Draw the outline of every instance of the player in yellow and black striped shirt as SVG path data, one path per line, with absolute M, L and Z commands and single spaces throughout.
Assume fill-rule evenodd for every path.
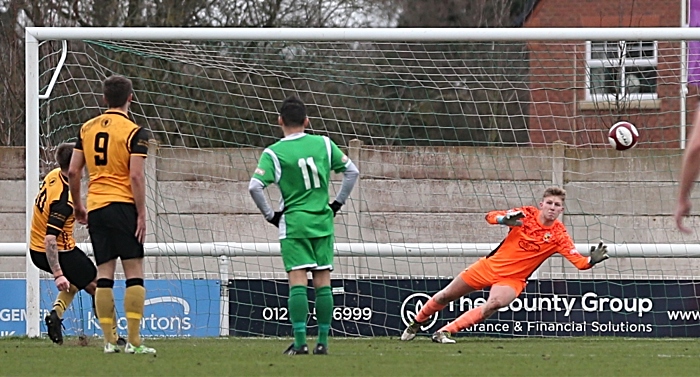
M 109 109 L 104 113 L 88 121 L 81 127 L 69 169 L 70 189 L 74 200 L 75 216 L 77 221 L 88 225 L 97 267 L 96 310 L 105 338 L 104 353 L 120 352 L 115 339 L 108 330 L 113 325 L 114 299 L 113 291 L 116 260 L 120 258 L 126 278 L 126 286 L 124 300 L 127 321 L 128 341 L 124 352 L 137 354 L 156 353 L 155 349 L 143 346 L 140 337 L 140 326 L 143 313 L 145 296 L 143 262 L 144 253 L 143 244 L 146 232 L 145 182 L 145 160 L 148 150 L 148 132 L 131 121 L 128 116 L 129 107 L 133 98 L 133 88 L 130 79 L 115 74 L 103 81 L 103 95 Z M 87 210 L 82 203 L 80 183 L 83 167 L 87 167 L 89 178 L 87 197 Z

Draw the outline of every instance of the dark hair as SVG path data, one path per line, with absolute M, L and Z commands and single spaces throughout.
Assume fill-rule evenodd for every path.
M 67 170 L 69 167 L 75 143 L 61 143 L 57 148 L 55 154 L 55 158 L 59 165 L 62 170 Z
M 543 194 L 543 198 L 554 196 L 560 197 L 562 201 L 565 201 L 566 197 L 566 191 L 563 189 L 559 187 L 553 186 L 546 188 Z
M 305 104 L 297 97 L 293 96 L 289 96 L 284 100 L 280 109 L 279 114 L 285 126 L 302 126 L 307 116 Z
M 113 108 L 122 107 L 127 101 L 130 94 L 132 94 L 133 88 L 131 80 L 121 75 L 113 75 L 103 81 L 103 94 L 109 108 Z

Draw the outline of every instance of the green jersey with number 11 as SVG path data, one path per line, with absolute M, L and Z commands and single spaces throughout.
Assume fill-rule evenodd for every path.
M 313 238 L 327 236 L 334 233 L 333 212 L 329 205 L 329 183 L 331 170 L 340 173 L 345 171 L 350 162 L 349 158 L 328 137 L 297 133 L 284 138 L 264 150 L 254 174 L 253 178 L 262 182 L 265 187 L 275 182 L 281 191 L 284 213 L 279 224 L 280 238 Z

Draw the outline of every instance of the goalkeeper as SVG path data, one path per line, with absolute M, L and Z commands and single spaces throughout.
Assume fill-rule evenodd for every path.
M 432 297 L 422 308 L 413 321 L 403 333 L 400 339 L 405 341 L 412 340 L 429 317 L 446 307 L 449 303 L 469 293 L 491 287 L 487 302 L 482 306 L 472 309 L 446 325 L 432 335 L 432 340 L 437 343 L 455 343 L 451 335 L 485 320 L 499 309 L 508 305 L 520 294 L 526 285 L 526 280 L 544 261 L 555 253 L 560 253 L 579 269 L 588 269 L 608 258 L 607 249 L 601 241 L 597 247 L 591 247 L 591 256 L 585 257 L 578 253 L 564 225 L 558 218 L 563 211 L 566 191 L 557 187 L 550 187 L 545 190 L 538 208 L 527 206 L 508 211 L 493 211 L 486 214 L 486 221 L 491 224 L 507 225 L 510 229 L 506 237 L 496 249 L 467 268 L 446 287 Z

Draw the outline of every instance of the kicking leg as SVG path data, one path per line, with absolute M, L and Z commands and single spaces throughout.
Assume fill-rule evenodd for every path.
M 52 310 L 45 318 L 45 323 L 47 327 L 47 332 L 50 339 L 55 343 L 60 345 L 63 344 L 62 325 L 62 321 L 64 313 L 68 306 L 70 305 L 78 291 L 77 287 L 71 284 L 68 290 L 59 292 L 55 301 L 54 301 Z

